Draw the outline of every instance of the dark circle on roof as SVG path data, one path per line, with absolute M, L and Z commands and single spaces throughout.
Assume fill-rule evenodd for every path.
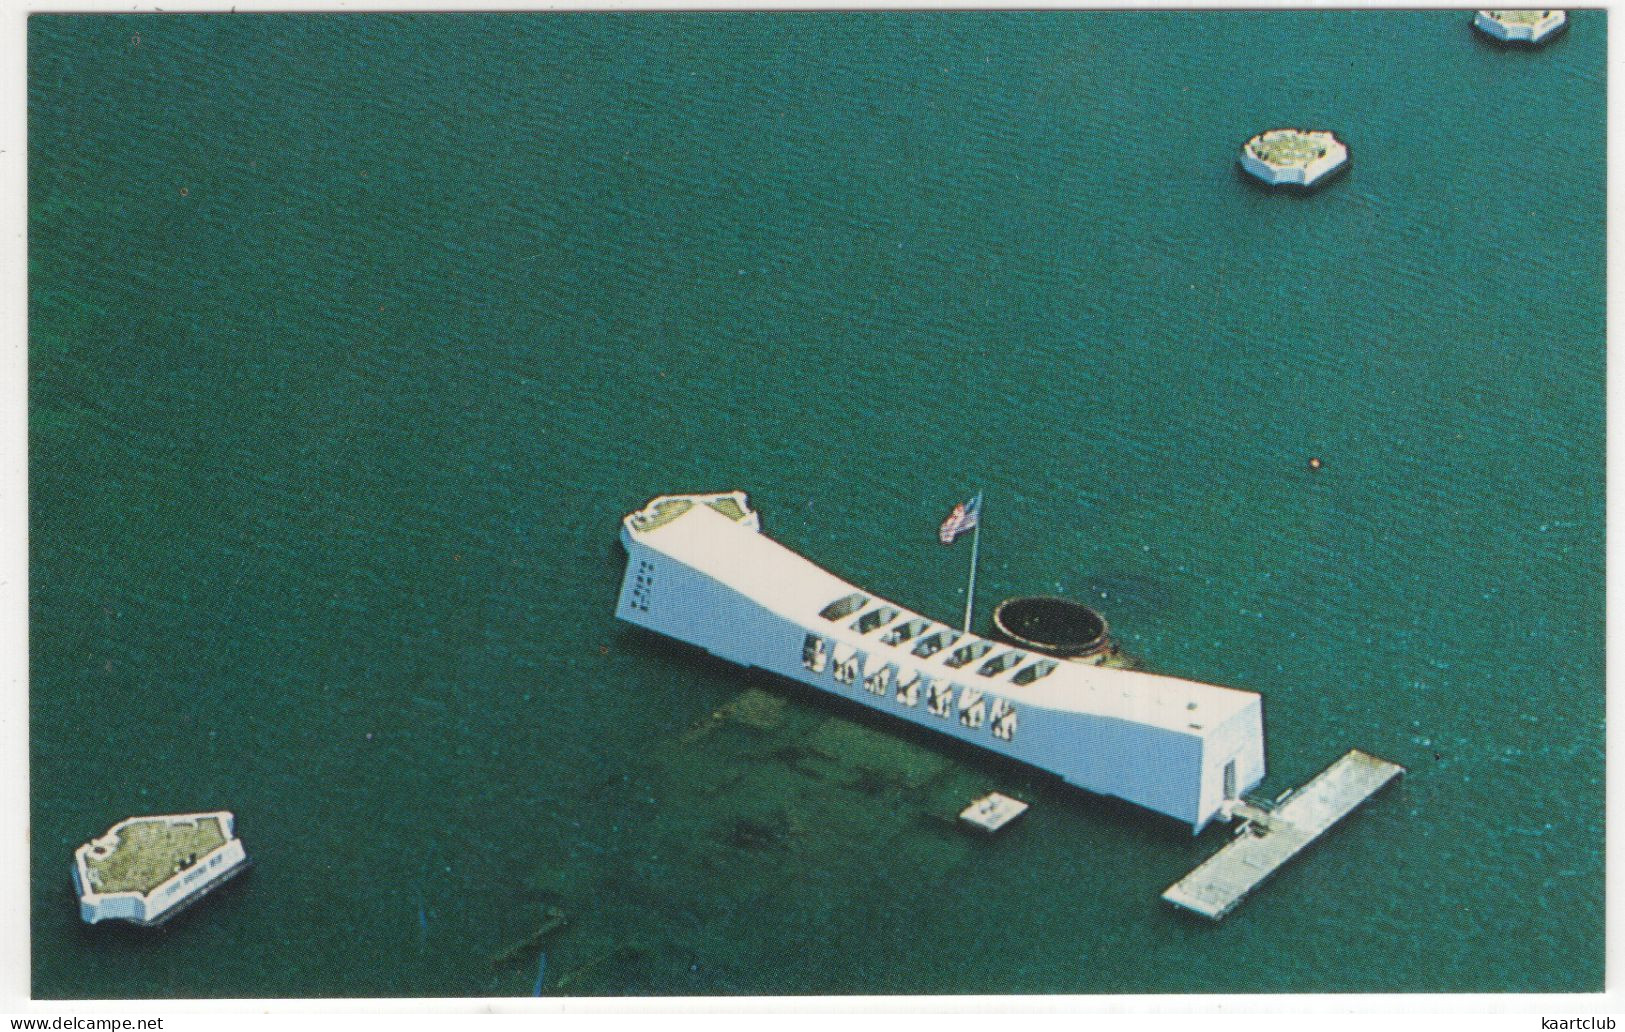
M 1058 656 L 1069 657 L 1087 656 L 1108 647 L 1108 626 L 1103 616 L 1089 607 L 1068 599 L 1048 596 L 1026 596 L 1004 600 L 998 605 L 993 614 L 994 623 L 1001 635 L 1017 644 Z

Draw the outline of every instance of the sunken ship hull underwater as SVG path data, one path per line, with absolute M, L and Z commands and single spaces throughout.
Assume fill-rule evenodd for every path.
M 1148 673 L 1073 662 L 959 632 L 848 583 L 761 533 L 759 519 L 743 492 L 661 496 L 623 519 L 620 537 L 629 556 L 615 615 L 625 621 L 690 644 L 739 665 L 762 669 L 1049 772 L 1088 792 L 1117 797 L 1186 823 L 1197 833 L 1214 817 L 1228 818 L 1230 809 L 1266 775 L 1262 706 L 1259 694 Z

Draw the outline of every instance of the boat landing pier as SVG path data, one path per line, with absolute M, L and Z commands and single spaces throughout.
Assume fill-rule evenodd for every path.
M 1270 810 L 1242 803 L 1232 813 L 1243 821 L 1231 842 L 1163 893 L 1162 899 L 1216 921 L 1223 918 L 1263 882 L 1354 809 L 1405 772 L 1403 767 L 1356 749 L 1351 750 L 1296 791 L 1281 797 Z

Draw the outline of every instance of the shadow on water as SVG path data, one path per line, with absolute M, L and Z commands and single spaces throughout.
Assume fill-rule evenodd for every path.
M 1477 49 L 1498 54 L 1516 53 L 1521 52 L 1532 56 L 1557 47 L 1569 36 L 1569 26 L 1567 22 L 1553 33 L 1538 43 L 1519 42 L 1498 40 L 1473 27 L 1471 17 L 1465 23 L 1467 31 L 1472 37 Z
M 82 944 L 124 952 L 136 953 L 158 949 L 170 935 L 186 935 L 200 923 L 211 925 L 229 921 L 231 913 L 241 905 L 254 869 L 252 863 L 229 879 L 191 901 L 157 925 L 144 926 L 121 920 L 106 920 L 92 924 L 76 921 L 76 935 Z M 69 880 L 66 894 L 74 911 L 78 912 L 79 900 Z
M 1335 189 L 1348 180 L 1356 163 L 1355 149 L 1344 134 L 1333 129 L 1334 134 L 1343 142 L 1348 151 L 1347 161 L 1307 187 L 1289 183 L 1270 184 L 1247 172 L 1238 160 L 1233 166 L 1235 177 L 1258 194 L 1287 197 L 1299 201 L 1310 200 Z M 1326 127 L 1314 126 L 1318 129 Z

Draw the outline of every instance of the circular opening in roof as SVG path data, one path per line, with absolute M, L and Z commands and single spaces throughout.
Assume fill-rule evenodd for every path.
M 1001 634 L 1018 644 L 1059 656 L 1070 657 L 1086 656 L 1103 650 L 1108 644 L 1108 627 L 1104 618 L 1095 610 L 1071 600 L 1046 596 L 1029 596 L 1004 600 L 994 611 L 994 623 Z

